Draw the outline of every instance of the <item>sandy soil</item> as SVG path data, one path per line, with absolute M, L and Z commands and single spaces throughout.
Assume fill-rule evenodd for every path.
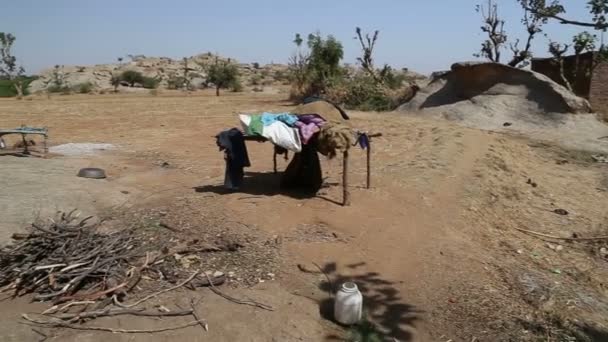
M 534 341 L 543 338 L 558 340 L 584 330 L 600 339 L 606 337 L 608 310 L 605 285 L 608 277 L 604 240 L 582 243 L 533 237 L 516 229 L 527 229 L 559 237 L 607 235 L 608 170 L 605 165 L 592 162 L 588 153 L 569 151 L 522 137 L 462 128 L 446 122 L 388 114 L 352 113 L 354 127 L 384 132 L 374 143 L 373 189 L 364 189 L 365 154 L 356 150 L 352 155 L 352 207 L 339 207 L 341 160 L 322 161 L 327 185 L 315 198 L 299 199 L 280 193 L 277 176 L 272 174 L 271 145 L 254 143 L 248 146 L 252 164 L 242 193 L 222 194 L 223 160 L 212 136 L 220 130 L 238 125 L 236 112 L 292 109 L 280 94 L 228 94 L 218 98 L 208 94 L 188 95 L 168 93 L 162 96 L 134 95 L 65 96 L 0 101 L 0 128 L 24 124 L 50 127 L 52 144 L 87 142 L 115 144 L 119 149 L 87 157 L 55 157 L 48 159 L 1 158 L 2 188 L 0 206 L 8 215 L 0 221 L 1 239 L 20 229 L 40 211 L 71 208 L 77 203 L 82 210 L 102 214 L 115 210 L 160 208 L 173 214 L 176 226 L 203 227 L 206 218 L 219 214 L 250 229 L 251 233 L 280 241 L 281 264 L 274 279 L 249 287 L 226 289 L 236 296 L 248 296 L 273 305 L 276 311 L 266 312 L 230 303 L 208 291 L 186 291 L 159 299 L 159 303 L 186 301 L 190 296 L 203 298 L 199 307 L 209 321 L 210 331 L 204 335 L 199 326 L 172 333 L 132 336 L 70 331 L 52 331 L 53 340 L 115 340 L 317 341 L 348 336 L 344 329 L 329 321 L 327 290 L 345 280 L 355 280 L 364 293 L 367 316 L 384 335 L 403 341 Z M 41 304 L 29 304 L 22 299 L 0 308 L 2 334 L 15 341 L 31 339 L 38 335 L 19 323 L 19 313 L 39 310 Z M 83 166 L 105 167 L 110 177 L 103 181 L 78 179 L 73 175 Z M 156 326 L 156 321 L 121 318 L 96 323 L 131 328 Z M 331 285 L 312 263 L 320 265 L 331 280 Z M 568 209 L 567 217 L 553 213 L 556 208 Z

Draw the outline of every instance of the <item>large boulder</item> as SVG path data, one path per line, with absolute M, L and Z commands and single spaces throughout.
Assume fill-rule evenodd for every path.
M 453 65 L 449 71 L 433 73 L 431 82 L 417 93 L 413 99 L 398 109 L 405 115 L 422 116 L 426 118 L 446 119 L 464 126 L 500 132 L 515 133 L 554 143 L 564 147 L 579 150 L 590 150 L 604 153 L 608 152 L 608 144 L 600 138 L 608 135 L 608 126 L 599 121 L 592 112 L 588 101 L 574 94 L 545 76 L 531 71 L 519 69 L 496 63 L 458 63 Z
M 551 119 L 555 114 L 576 113 L 591 113 L 591 107 L 588 101 L 575 95 L 567 89 L 541 74 L 496 63 L 465 62 L 453 64 L 450 71 L 433 74 L 431 82 L 417 93 L 413 99 L 398 109 L 404 111 L 427 110 L 440 113 L 446 118 L 456 120 L 465 120 L 475 115 L 479 115 L 500 120 L 505 119 L 516 113 L 524 119 L 534 120 Z

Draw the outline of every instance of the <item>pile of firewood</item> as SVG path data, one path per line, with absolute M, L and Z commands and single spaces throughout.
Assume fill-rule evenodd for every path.
M 104 234 L 96 232 L 96 224 L 87 224 L 92 217 L 81 219 L 73 211 L 69 213 L 59 213 L 58 217 L 45 224 L 34 222 L 31 234 L 13 234 L 14 243 L 0 249 L 0 285 L 6 290 L 12 290 L 14 297 L 34 292 L 34 299 L 59 303 L 81 297 L 90 300 L 95 300 L 115 291 L 128 289 L 132 261 L 142 257 L 141 243 L 136 240 L 131 230 L 124 230 L 116 233 Z
M 30 315 L 22 315 L 29 323 L 49 327 L 64 327 L 83 330 L 97 330 L 126 333 L 155 332 L 178 329 L 195 325 L 208 329 L 206 321 L 196 314 L 194 300 L 190 301 L 192 308 L 188 310 L 152 309 L 147 309 L 143 303 L 162 294 L 183 287 L 209 287 L 215 293 L 236 303 L 272 310 L 266 305 L 247 300 L 240 300 L 223 294 L 215 287 L 225 281 L 225 276 L 187 271 L 191 275 L 175 285 L 167 287 L 162 266 L 166 259 L 172 258 L 183 250 L 151 245 L 147 237 L 134 229 L 125 229 L 111 233 L 98 232 L 99 223 L 90 223 L 92 217 L 80 219 L 75 210 L 69 213 L 59 212 L 56 218 L 44 223 L 34 223 L 29 234 L 13 234 L 14 243 L 0 248 L 0 292 L 9 293 L 13 297 L 31 294 L 34 300 L 51 302 L 53 306 L 40 314 L 42 318 L 34 318 Z M 193 315 L 194 321 L 177 326 L 141 331 L 75 325 L 95 318 L 118 315 L 166 317 Z M 127 295 L 137 289 L 143 274 L 156 285 L 154 292 L 130 303 L 126 303 Z M 205 247 L 198 252 L 213 252 L 221 249 Z M 185 270 L 177 270 L 184 279 Z

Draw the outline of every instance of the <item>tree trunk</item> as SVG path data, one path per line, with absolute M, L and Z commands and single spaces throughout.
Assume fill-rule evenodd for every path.
M 568 80 L 565 74 L 564 66 L 564 62 L 563 58 L 561 58 L 558 63 L 559 63 L 559 67 L 560 77 L 562 81 L 566 87 L 569 91 L 573 92 L 573 89 L 571 84 Z
M 514 56 L 512 60 L 507 64 L 512 67 L 518 67 L 516 66 L 525 60 L 525 59 L 520 56 Z
M 218 86 L 220 85 L 216 86 L 216 96 L 220 96 L 220 86 Z
M 23 84 L 21 81 L 17 80 L 16 79 L 13 83 L 13 85 L 16 90 L 17 94 L 17 98 L 20 99 L 22 98 L 23 94 L 23 87 L 22 89 Z

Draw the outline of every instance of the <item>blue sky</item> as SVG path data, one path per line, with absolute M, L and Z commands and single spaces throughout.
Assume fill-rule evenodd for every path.
M 246 62 L 276 62 L 285 63 L 294 49 L 292 42 L 295 32 L 306 33 L 319 31 L 323 34 L 332 34 L 342 41 L 345 49 L 345 62 L 353 62 L 360 51 L 357 41 L 353 39 L 356 25 L 370 31 L 377 29 L 381 31 L 375 58 L 378 65 L 385 63 L 425 73 L 448 68 L 453 62 L 473 59 L 483 37 L 480 31 L 480 18 L 473 8 L 482 0 L 309 0 L 305 1 L 253 0 L 210 1 L 204 0 L 108 0 L 102 1 L 68 0 L 4 0 L 0 10 L 0 31 L 11 32 L 17 36 L 14 52 L 30 74 L 55 64 L 82 65 L 114 62 L 119 55 L 139 54 L 177 58 L 210 51 Z M 515 0 L 497 0 L 510 37 L 525 37 L 520 20 L 522 11 Z M 557 24 L 547 25 L 546 31 L 553 40 L 567 42 L 581 29 Z M 584 19 L 589 17 L 583 0 L 562 0 L 570 17 Z M 548 39 L 539 35 L 534 49 L 538 56 L 546 55 Z

